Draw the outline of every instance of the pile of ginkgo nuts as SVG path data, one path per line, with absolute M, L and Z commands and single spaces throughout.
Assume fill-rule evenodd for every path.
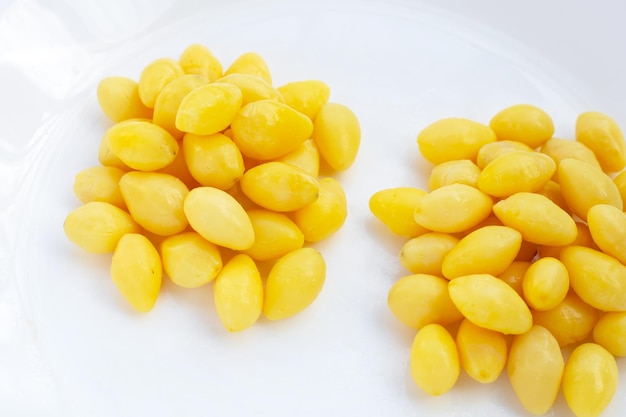
M 111 278 L 131 307 L 143 313 L 153 309 L 161 288 L 163 272 L 175 285 L 194 289 L 214 282 L 214 298 L 218 316 L 228 331 L 241 331 L 253 325 L 262 314 L 270 320 L 287 319 L 313 303 L 323 287 L 327 267 L 321 253 L 306 244 L 328 238 L 342 226 L 347 216 L 346 196 L 340 183 L 331 176 L 320 176 L 320 163 L 330 173 L 347 169 L 355 160 L 360 142 L 360 125 L 352 110 L 341 104 L 329 102 L 330 86 L 319 80 L 296 81 L 274 88 L 267 64 L 257 53 L 247 52 L 237 58 L 224 72 L 218 59 L 205 46 L 194 44 L 185 49 L 179 59 L 160 58 L 143 68 L 138 81 L 124 77 L 107 77 L 98 84 L 97 95 L 102 112 L 115 123 L 103 135 L 98 154 L 100 165 L 78 172 L 72 189 L 82 204 L 68 215 L 63 226 L 68 239 L 90 253 L 112 253 Z
M 575 140 L 555 138 L 552 118 L 538 107 L 521 103 L 502 110 L 487 125 L 463 118 L 448 118 L 431 123 L 416 136 L 421 155 L 433 165 L 427 191 L 408 186 L 379 191 L 370 197 L 370 211 L 394 233 L 409 238 L 399 253 L 400 263 L 410 272 L 390 288 L 387 301 L 392 314 L 405 325 L 417 330 L 410 353 L 410 370 L 416 384 L 430 395 L 440 395 L 453 388 L 462 369 L 473 379 L 481 383 L 495 382 L 506 367 L 509 381 L 523 407 L 537 416 L 550 411 L 560 390 L 573 413 L 579 417 L 599 416 L 610 402 L 619 384 L 616 357 L 626 356 L 626 215 L 622 209 L 626 196 L 626 143 L 617 122 L 600 112 L 584 112 L 576 119 Z

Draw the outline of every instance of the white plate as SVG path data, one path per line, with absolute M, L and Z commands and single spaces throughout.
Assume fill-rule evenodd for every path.
M 557 136 L 572 137 L 576 113 L 593 108 L 607 112 L 626 127 L 625 82 L 626 59 L 618 53 L 626 29 L 618 22 L 625 9 L 618 3 L 598 2 L 591 11 L 589 2 L 501 2 L 447 0 L 443 2 L 373 1 L 253 1 L 147 0 L 92 2 L 34 0 L 0 4 L 0 220 L 0 416 L 274 416 L 358 415 L 363 416 L 525 416 L 505 378 L 483 387 L 463 376 L 452 392 L 437 398 L 426 397 L 413 383 L 406 367 L 413 333 L 395 321 L 385 305 L 388 288 L 403 272 L 395 257 L 403 241 L 387 234 L 368 212 L 367 200 L 378 189 L 403 185 L 423 186 L 428 167 L 418 157 L 415 135 L 427 124 L 444 116 L 463 116 L 486 122 L 499 109 L 518 102 L 531 102 L 547 110 L 555 120 Z M 85 254 L 68 242 L 62 231 L 63 218 L 78 204 L 71 191 L 74 173 L 97 162 L 96 152 L 101 135 L 110 123 L 100 114 L 95 98 L 95 84 L 106 75 L 137 76 L 144 65 L 160 56 L 177 57 L 187 45 L 197 42 L 207 45 L 226 66 L 242 52 L 257 51 L 268 61 L 276 84 L 317 77 L 332 86 L 331 100 L 350 106 L 362 121 L 362 149 L 353 168 L 339 176 L 349 199 L 349 218 L 342 230 L 319 247 L 328 262 L 327 284 L 314 305 L 294 318 L 273 324 L 264 320 L 241 334 L 228 334 L 217 320 L 210 287 L 187 291 L 166 283 L 154 310 L 145 316 L 131 312 L 108 278 L 108 257 Z M 621 416 L 626 406 L 626 389 L 623 384 L 603 416 Z M 571 416 L 560 395 L 552 415 Z

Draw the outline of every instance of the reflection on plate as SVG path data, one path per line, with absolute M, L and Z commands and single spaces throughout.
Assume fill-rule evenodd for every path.
M 425 396 L 412 382 L 406 365 L 413 332 L 396 322 L 386 307 L 387 288 L 404 273 L 396 260 L 402 240 L 390 237 L 373 219 L 366 205 L 370 195 L 379 189 L 402 185 L 424 186 L 429 167 L 419 158 L 414 136 L 427 124 L 445 116 L 462 116 L 485 122 L 501 107 L 527 101 L 546 109 L 555 121 L 557 137 L 572 137 L 576 113 L 596 105 L 560 83 L 562 74 L 546 71 L 526 49 L 486 28 L 434 8 L 400 2 L 292 3 L 278 2 L 207 5 L 195 0 L 175 6 L 170 0 L 107 2 L 98 6 L 60 1 L 49 6 L 35 2 L 8 6 L 1 39 L 5 39 L 7 28 L 20 29 L 21 39 L 9 45 L 1 73 L 15 82 L 8 135 L 19 135 L 20 141 L 2 139 L 0 166 L 9 179 L 0 208 L 6 220 L 0 242 L 4 293 L 0 293 L 0 346 L 7 350 L 0 372 L 0 414 L 16 416 L 142 416 L 242 415 L 271 416 L 364 415 L 525 416 L 505 378 L 483 387 L 463 376 L 453 391 L 437 399 Z M 70 191 L 75 172 L 97 163 L 96 151 L 101 135 L 110 124 L 99 112 L 94 87 L 103 76 L 122 75 L 137 78 L 142 67 L 157 57 L 177 57 L 188 44 L 205 43 L 225 65 L 245 51 L 259 52 L 269 64 L 276 85 L 299 79 L 322 79 L 331 86 L 331 100 L 347 104 L 360 118 L 363 135 L 361 150 L 354 167 L 339 176 L 348 196 L 349 219 L 339 233 L 318 247 L 328 262 L 327 284 L 317 301 L 302 314 L 283 322 L 262 321 L 242 334 L 227 334 L 214 312 L 211 289 L 187 290 L 166 284 L 154 310 L 145 316 L 131 312 L 108 279 L 108 257 L 84 254 L 67 241 L 60 227 L 67 213 L 78 204 Z M 622 388 L 603 415 L 617 416 L 626 404 Z M 561 397 L 555 407 L 555 415 L 570 415 Z

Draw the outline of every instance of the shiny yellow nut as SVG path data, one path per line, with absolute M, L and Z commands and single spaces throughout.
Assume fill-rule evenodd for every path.
M 423 190 L 411 187 L 398 187 L 381 190 L 373 194 L 369 200 L 369 208 L 372 214 L 379 220 L 392 232 L 401 236 L 408 237 L 416 237 L 429 231 L 417 223 L 414 216 L 415 208 L 421 200 L 427 193 Z
M 218 188 L 225 190 L 230 188 L 243 176 L 244 170 L 244 164 L 242 156 L 239 150 L 233 141 L 226 136 L 220 133 L 203 136 L 187 133 L 183 139 L 183 147 L 186 163 L 189 170 L 194 179 L 202 185 Z
M 519 192 L 493 205 L 493 212 L 503 224 L 521 232 L 523 240 L 540 245 L 556 246 L 569 244 L 576 238 L 577 230 L 575 223 L 571 216 L 546 197 L 539 194 L 524 192 Z
M 430 232 L 411 239 L 404 244 L 400 251 L 399 259 L 402 266 L 414 274 L 428 274 L 442 276 L 442 265 L 445 257 L 460 240 L 448 234 Z
M 224 191 L 213 187 L 197 187 L 189 192 L 183 203 L 183 209 L 191 227 L 209 242 L 235 250 L 244 250 L 250 248 L 254 243 L 255 238 L 254 231 L 249 217 L 241 205 L 231 195 Z
M 622 171 L 621 173 L 615 176 L 613 180 L 615 185 L 617 188 L 620 194 L 622 201 L 626 201 L 626 171 Z
M 602 169 L 594 153 L 586 146 L 583 143 L 576 141 L 557 138 L 552 138 L 541 146 L 540 152 L 552 158 L 557 165 L 564 159 L 576 159 L 587 163 L 599 169 Z M 558 175 L 554 177 L 558 181 Z
M 239 74 L 245 74 L 255 76 L 261 78 L 270 85 L 272 85 L 272 79 L 271 74 L 266 62 L 259 54 L 252 52 L 248 52 L 241 55 L 236 59 L 232 63 L 224 73 L 224 75 Z
M 240 252 L 248 255 L 255 260 L 262 261 L 274 259 L 278 258 L 303 246 L 304 240 L 303 234 L 296 224 L 285 214 L 278 213 L 263 209 L 252 209 L 247 211 L 248 216 L 254 229 L 255 241 L 251 247 Z
M 164 269 L 167 275 L 176 284 L 185 288 L 197 288 L 207 284 L 215 279 L 222 267 L 222 262 L 221 255 L 217 246 L 209 242 L 203 238 L 196 232 L 185 232 L 166 237 L 160 244 L 160 253 Z
M 578 116 L 576 123 L 576 140 L 582 143 L 592 150 L 597 158 L 603 170 L 607 172 L 617 172 L 622 170 L 626 165 L 626 147 L 623 134 L 617 123 L 610 117 L 604 113 L 590 111 L 582 113 Z
M 359 122 L 355 114 L 347 107 L 341 104 L 335 103 L 326 103 L 322 107 L 315 118 L 314 123 L 314 128 L 312 136 L 318 148 L 320 155 L 333 170 L 339 171 L 347 169 L 353 164 L 357 156 L 361 140 L 361 130 Z
M 512 288 L 518 294 L 523 297 L 523 279 L 527 270 L 530 267 L 531 263 L 530 261 L 513 261 L 506 270 L 496 277 L 500 279 Z
M 565 363 L 558 342 L 547 329 L 536 324 L 527 332 L 514 337 L 511 346 L 507 363 L 507 372 L 509 379 L 519 401 L 526 410 L 535 415 L 542 415 L 548 412 L 554 404 L 561 385 Z
M 463 316 L 478 326 L 506 334 L 519 334 L 527 332 L 532 327 L 532 315 L 526 304 L 519 294 L 503 281 L 489 274 L 473 274 L 451 280 L 448 285 L 450 296 L 453 302 L 461 312 Z
M 316 242 L 327 238 L 339 230 L 344 223 L 347 217 L 347 202 L 344 190 L 338 181 L 331 177 L 327 177 L 319 180 L 319 196 L 314 202 L 294 212 L 293 217 L 295 222 L 304 235 L 304 239 L 309 242 Z
M 622 357 L 626 356 L 626 312 L 608 312 L 601 316 L 595 326 L 593 332 L 593 340 L 606 349 L 612 354 L 617 357 Z
M 118 168 L 109 166 L 95 166 L 83 170 L 76 174 L 73 186 L 73 191 L 77 198 L 83 203 L 95 201 L 107 202 L 125 210 L 126 205 L 122 197 L 119 187 L 119 181 L 125 172 Z
M 541 190 L 554 174 L 556 170 L 556 163 L 549 157 L 538 152 L 512 151 L 493 160 L 483 169 L 478 178 L 477 184 L 480 190 L 492 196 L 499 197 L 506 197 L 519 192 L 536 192 Z
M 410 366 L 411 374 L 416 385 L 431 396 L 437 396 L 446 393 L 455 385 L 460 373 L 460 366 L 458 354 L 454 340 L 445 328 L 438 324 L 430 324 L 420 329 L 414 339 L 410 354 Z
M 322 256 L 317 250 L 308 247 L 295 250 L 285 255 L 278 260 L 271 269 L 267 278 L 265 290 L 265 298 L 263 311 L 266 318 L 270 320 L 280 320 L 293 316 L 306 308 L 317 298 L 323 287 L 326 275 L 326 265 Z
M 100 163 L 104 166 L 108 166 L 118 168 L 124 171 L 129 171 L 133 169 L 129 167 L 123 162 L 113 153 L 109 147 L 108 142 L 108 137 L 105 133 L 101 139 L 98 151 L 98 159 Z
M 550 310 L 554 308 L 564 300 L 569 290 L 569 274 L 562 262 L 555 258 L 548 257 L 539 259 L 529 267 L 523 279 L 523 290 L 524 298 L 529 306 L 536 310 Z
M 309 118 L 314 119 L 324 104 L 326 104 L 330 96 L 330 87 L 324 82 L 318 80 L 294 81 L 277 88 L 284 99 L 285 103 L 300 112 L 308 116 Z
M 458 351 L 461 366 L 472 379 L 484 384 L 493 382 L 498 378 L 505 366 L 507 361 L 507 345 L 505 336 L 501 333 L 490 330 L 477 326 L 465 318 L 459 328 L 456 337 L 456 344 Z
M 193 89 L 207 84 L 207 80 L 203 77 L 197 75 L 189 74 L 178 77 L 166 85 L 162 90 L 155 103 L 153 117 L 153 122 L 167 130 L 171 135 L 177 139 L 181 139 L 184 133 L 176 128 L 176 119 L 181 102 Z
M 319 197 L 319 182 L 313 176 L 294 166 L 279 162 L 268 162 L 249 169 L 240 180 L 241 189 L 245 195 L 260 206 L 271 210 L 283 212 L 297 210 L 312 203 Z
M 576 417 L 598 417 L 610 403 L 617 389 L 618 381 L 618 368 L 614 357 L 605 349 L 596 343 L 586 343 L 577 347 L 571 354 L 566 363 L 563 375 L 562 386 L 564 397 L 569 407 Z
M 154 108 L 158 96 L 164 87 L 170 82 L 180 76 L 184 75 L 184 71 L 176 61 L 168 58 L 161 58 L 154 61 L 144 68 L 140 75 L 138 83 L 138 93 L 141 100 L 144 105 L 149 108 Z
M 610 177 L 600 170 L 584 162 L 573 159 L 566 159 L 561 161 L 558 167 L 559 182 L 561 186 L 561 190 L 566 203 L 573 213 L 582 219 L 586 221 L 587 212 L 591 207 L 597 204 L 607 204 L 612 205 L 621 210 L 623 209 L 623 203 L 619 191 L 617 187 Z
M 569 274 L 571 287 L 586 303 L 600 310 L 607 311 L 626 311 L 626 267 L 614 258 L 599 251 L 581 246 L 571 246 L 561 251 L 561 260 L 567 269 Z
M 242 94 L 239 88 L 229 84 L 221 83 L 213 83 L 207 85 L 201 86 L 194 89 L 183 98 L 179 106 L 175 121 L 175 127 L 182 132 L 191 133 L 199 135 L 209 135 L 220 132 L 228 127 L 236 116 L 242 105 Z
M 626 264 L 626 214 L 613 206 L 604 204 L 598 204 L 589 209 L 587 215 L 588 228 L 593 240 L 602 251 L 620 261 L 622 264 Z
M 256 76 L 244 74 L 231 74 L 214 81 L 220 83 L 224 83 L 233 85 L 239 88 L 242 93 L 242 107 L 251 102 L 262 100 L 272 100 L 280 102 L 284 101 L 280 92 L 264 80 Z
M 554 125 L 550 116 L 543 110 L 535 106 L 528 104 L 517 104 L 504 109 L 497 113 L 491 120 L 489 125 L 494 132 L 499 140 L 508 140 L 521 142 L 526 144 L 533 149 L 538 147 L 551 138 L 554 132 Z
M 443 259 L 442 268 L 443 275 L 450 280 L 466 275 L 482 273 L 486 274 L 497 275 L 505 271 L 514 260 L 520 250 L 522 239 L 520 232 L 505 226 L 486 226 L 472 232 L 460 240 L 447 254 Z
M 101 109 L 108 118 L 117 123 L 126 120 L 134 118 L 150 118 L 152 115 L 152 110 L 145 106 L 139 98 L 138 87 L 137 83 L 133 80 L 126 77 L 113 76 L 102 79 L 98 85 L 97 90 L 97 98 Z
M 479 168 L 482 169 L 490 162 L 498 157 L 511 152 L 518 151 L 524 151 L 531 152 L 534 150 L 524 143 L 515 141 L 504 140 L 500 140 L 495 142 L 491 142 L 484 145 L 479 149 L 476 159 L 476 163 Z
M 431 323 L 446 325 L 459 321 L 463 317 L 451 300 L 448 291 L 448 281 L 438 276 L 423 274 L 415 274 L 402 277 L 389 290 L 387 302 L 392 313 L 402 324 L 415 329 L 419 329 Z
M 161 169 L 173 162 L 178 151 L 178 144 L 171 134 L 159 126 L 146 121 L 138 120 L 132 120 L 119 123 L 111 127 L 105 134 L 107 144 L 111 152 L 127 166 L 133 169 L 143 171 L 151 171 Z
M 127 233 L 120 239 L 113 254 L 110 270 L 112 280 L 122 295 L 134 309 L 140 312 L 149 312 L 155 304 L 160 290 L 162 279 L 162 266 L 159 254 L 150 241 L 144 235 L 133 233 Z
M 92 253 L 108 253 L 113 252 L 118 242 L 123 235 L 129 233 L 138 233 L 140 229 L 138 225 L 127 212 L 111 204 L 103 202 L 89 202 L 75 209 L 69 213 L 65 220 L 63 225 L 64 231 L 69 240 L 81 248 Z
M 237 254 L 225 264 L 215 280 L 214 287 L 214 299 L 217 312 L 222 323 L 229 332 L 236 332 L 244 330 L 253 325 L 261 315 L 263 308 L 263 283 L 257 266 L 249 256 L 244 254 Z
M 209 49 L 202 45 L 198 44 L 192 44 L 184 50 L 179 59 L 179 63 L 181 67 L 186 74 L 190 74 L 199 75 L 211 82 L 213 82 L 222 77 L 223 68 L 220 62 L 212 53 Z
M 577 231 L 577 235 L 575 239 L 570 244 L 562 246 L 541 246 L 539 249 L 539 257 L 551 257 L 555 258 L 560 259 L 561 251 L 565 248 L 569 246 L 583 246 L 588 247 L 593 249 L 597 249 L 590 232 L 588 226 L 584 223 L 577 221 L 576 224 Z
M 175 234 L 183 231 L 187 227 L 188 222 L 183 209 L 183 202 L 189 191 L 185 184 L 177 178 L 167 174 L 148 172 L 133 171 L 125 174 L 120 181 L 120 189 L 132 217 L 137 223 L 150 232 L 163 236 Z
M 260 100 L 248 104 L 241 109 L 232 122 L 233 139 L 243 154 L 250 158 L 260 160 L 268 160 L 281 157 L 295 150 L 306 140 L 310 138 L 313 131 L 313 124 L 309 118 L 293 109 L 285 104 L 271 100 Z
M 293 151 L 274 160 L 292 165 L 293 165 L 305 171 L 315 177 L 319 176 L 320 160 L 319 153 L 315 144 L 312 139 L 307 139 Z
M 438 232 L 447 233 L 453 233 L 462 232 L 476 225 L 491 215 L 493 202 L 490 197 L 476 188 L 463 184 L 451 184 L 432 191 L 421 198 L 415 207 L 414 218 L 417 223 L 427 229 Z
M 426 127 L 418 134 L 417 139 L 418 147 L 423 157 L 428 161 L 434 164 L 439 164 L 447 161 L 467 159 L 475 162 L 479 149 L 488 143 L 497 141 L 495 134 L 488 126 L 468 119 L 460 118 L 446 118 L 435 122 Z
M 564 198 L 562 193 L 560 184 L 553 180 L 549 180 L 544 186 L 538 193 L 545 196 L 562 209 L 567 212 L 571 211 L 570 210 Z
M 599 316 L 598 311 L 586 303 L 577 296 L 575 292 L 570 291 L 563 301 L 553 309 L 544 311 L 533 310 L 533 319 L 535 324 L 543 326 L 551 332 L 557 340 L 561 347 L 580 342 L 588 338 L 594 328 Z
M 477 187 L 480 170 L 471 160 L 455 160 L 453 161 L 449 161 L 436 165 L 432 170 L 428 180 L 428 190 L 431 191 L 446 185 L 457 183 L 465 184 L 473 187 Z

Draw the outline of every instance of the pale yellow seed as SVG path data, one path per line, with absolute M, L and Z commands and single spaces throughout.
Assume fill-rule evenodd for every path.
M 460 362 L 462 367 L 472 379 L 484 384 L 494 382 L 499 376 L 506 365 L 508 349 L 505 336 L 501 333 L 479 327 L 468 320 L 464 319 L 459 327 L 456 338 L 456 343 L 459 354 Z
M 281 162 L 268 162 L 247 170 L 240 181 L 241 191 L 254 202 L 263 207 L 271 210 L 283 212 L 297 210 L 306 206 L 317 200 L 319 193 L 319 183 L 317 179 L 297 167 Z
M 263 306 L 264 315 L 270 320 L 280 320 L 293 316 L 308 307 L 317 297 L 321 291 L 325 281 L 326 273 L 326 265 L 323 257 L 317 250 L 308 247 L 295 250 L 285 255 L 278 260 L 271 269 L 266 281 L 264 307 Z
M 187 133 L 183 139 L 183 148 L 186 164 L 190 173 L 196 181 L 202 185 L 218 188 L 225 190 L 230 188 L 235 185 L 243 175 L 245 167 L 241 153 L 233 141 L 226 136 L 220 133 L 203 136 Z
M 330 96 L 330 87 L 324 82 L 316 80 L 301 81 L 291 82 L 279 87 L 278 90 L 284 99 L 285 103 L 300 112 L 306 115 L 313 120 L 317 115 L 323 105 L 327 103 Z
M 564 360 L 558 342 L 548 330 L 541 326 L 534 325 L 528 332 L 514 337 L 510 350 L 507 365 L 507 372 L 513 388 L 520 402 L 525 409 L 535 415 L 542 415 L 548 412 L 556 400 L 564 370 Z
M 121 209 L 108 203 L 102 202 L 89 202 L 75 209 L 69 213 L 65 220 L 63 225 L 64 231 L 69 240 L 86 251 L 93 253 L 108 253 L 113 252 L 118 242 L 122 236 L 128 233 L 138 233 L 140 228 L 128 213 Z
M 189 191 L 185 184 L 176 177 L 162 173 L 134 171 L 125 174 L 120 181 L 120 189 L 132 217 L 137 223 L 150 232 L 163 236 L 175 234 L 184 231 L 188 223 L 183 210 L 183 202 Z
M 258 268 L 252 259 L 248 255 L 237 254 L 226 263 L 215 280 L 214 289 L 214 297 L 217 313 L 225 328 L 232 333 L 244 330 L 253 325 L 261 315 L 263 306 L 263 285 Z
M 232 63 L 224 73 L 224 75 L 239 74 L 245 74 L 255 76 L 261 78 L 270 85 L 272 85 L 272 77 L 268 66 L 264 59 L 259 54 L 252 52 L 246 52 L 233 61 Z
M 183 209 L 191 227 L 207 240 L 217 245 L 236 250 L 244 250 L 250 248 L 254 243 L 255 237 L 253 227 L 247 214 L 243 208 L 231 195 L 224 191 L 213 187 L 197 187 L 189 192 L 184 201 Z
M 119 182 L 125 172 L 118 168 L 110 166 L 94 166 L 81 171 L 76 175 L 73 186 L 74 195 L 83 203 L 95 201 L 107 202 L 125 210 L 126 205 L 122 197 L 119 187 Z
M 399 258 L 401 265 L 414 274 L 427 274 L 443 276 L 442 265 L 446 255 L 452 250 L 459 241 L 456 237 L 442 233 L 430 232 L 411 239 L 404 244 L 400 251 Z
M 610 204 L 621 210 L 623 209 L 623 204 L 620 193 L 615 184 L 609 176 L 597 168 L 585 162 L 574 159 L 565 159 L 560 162 L 558 166 L 558 176 L 562 194 L 568 206 L 572 212 L 583 220 L 587 220 L 587 211 L 593 206 L 597 204 Z
M 146 312 L 151 310 L 155 304 L 160 290 L 162 278 L 162 266 L 159 254 L 150 241 L 144 236 L 140 234 L 128 233 L 119 240 L 111 261 L 111 277 L 120 292 L 133 308 L 140 312 Z
M 454 340 L 445 328 L 437 324 L 429 324 L 421 329 L 415 337 L 411 348 L 410 359 L 410 369 L 414 382 L 429 395 L 436 396 L 446 393 L 456 384 L 460 373 L 460 367 L 458 354 Z
M 428 180 L 428 187 L 429 191 L 432 191 L 443 186 L 455 183 L 465 184 L 474 187 L 478 187 L 478 179 L 481 171 L 476 164 L 469 160 L 455 160 L 453 161 L 449 161 L 436 165 L 432 170 Z
M 582 113 L 578 116 L 576 123 L 576 140 L 582 143 L 592 150 L 597 158 L 603 170 L 607 172 L 620 172 L 626 165 L 626 145 L 622 131 L 614 119 L 603 113 L 590 111 Z
M 178 152 L 179 145 L 172 135 L 163 128 L 148 121 L 138 120 L 129 120 L 115 125 L 106 132 L 105 136 L 109 150 L 127 166 L 133 169 L 143 171 L 152 171 L 164 168 L 173 162 Z
M 387 302 L 392 313 L 402 324 L 415 329 L 419 329 L 431 323 L 437 323 L 443 325 L 447 325 L 461 320 L 463 316 L 451 301 L 448 291 L 448 281 L 438 276 L 425 274 L 415 274 L 402 277 L 389 290 Z
M 571 287 L 586 303 L 600 310 L 607 311 L 626 311 L 626 267 L 614 258 L 599 251 L 580 246 L 571 246 L 561 250 L 561 260 L 568 270 Z
M 212 281 L 217 275 L 222 267 L 221 255 L 217 246 L 207 241 L 195 232 L 184 232 L 165 238 L 160 245 L 160 252 L 164 269 L 166 273 L 173 282 L 178 285 L 185 288 L 196 288 L 204 285 Z
M 577 417 L 599 417 L 611 401 L 617 389 L 618 381 L 618 368 L 614 357 L 605 349 L 594 343 L 585 343 L 574 349 L 567 361 L 563 375 L 562 388 L 564 396 L 569 407 Z
M 493 130 L 499 140 L 509 140 L 521 142 L 526 144 L 533 149 L 538 147 L 551 138 L 554 132 L 554 125 L 550 116 L 543 110 L 535 106 L 528 104 L 517 104 L 499 111 L 491 120 L 489 125 Z
M 241 251 L 258 261 L 265 261 L 278 258 L 294 250 L 301 248 L 304 243 L 304 236 L 302 232 L 294 222 L 285 214 L 263 209 L 251 209 L 246 211 L 254 229 L 255 239 L 254 244 L 249 248 Z
M 536 261 L 529 267 L 524 276 L 522 285 L 524 297 L 529 306 L 536 310 L 549 310 L 558 306 L 565 298 L 570 287 L 568 271 L 561 261 L 555 258 L 545 257 Z
M 493 225 L 495 226 L 485 226 L 470 233 L 464 237 L 445 255 L 442 265 L 442 271 L 444 276 L 450 280 L 461 276 L 480 273 L 495 275 L 502 273 L 513 262 L 521 247 L 522 237 L 519 232 L 509 227 Z
M 220 132 L 227 128 L 231 123 L 240 109 L 242 104 L 242 94 L 239 88 L 229 84 L 221 83 L 212 83 L 194 89 L 183 98 L 178 109 L 175 121 L 175 126 L 179 131 L 201 135 L 209 135 Z
M 493 203 L 490 197 L 476 188 L 463 184 L 451 184 L 435 190 L 422 197 L 415 206 L 414 219 L 418 224 L 427 229 L 438 232 L 447 233 L 453 233 L 462 232 L 476 225 L 488 217 L 491 212 Z
M 501 280 L 489 274 L 474 274 L 457 278 L 449 282 L 448 287 L 452 301 L 466 318 L 481 327 L 507 334 L 519 334 L 524 333 L 532 327 L 532 315 L 524 300 L 507 284 Z
M 348 215 L 347 208 L 347 201 L 344 190 L 339 182 L 333 178 L 328 177 L 319 180 L 319 194 L 317 199 L 312 203 L 294 212 L 293 217 L 296 224 L 302 231 L 306 241 L 313 242 L 324 240 L 339 230 L 344 223 Z
M 209 49 L 202 45 L 198 44 L 192 44 L 184 50 L 179 59 L 179 64 L 185 73 L 199 75 L 211 82 L 215 81 L 222 76 L 222 66 L 220 62 L 212 53 Z
M 372 214 L 379 220 L 392 232 L 401 236 L 408 237 L 415 237 L 428 232 L 428 230 L 417 223 L 414 216 L 415 208 L 421 200 L 427 193 L 426 191 L 412 187 L 398 187 L 381 190 L 373 194 L 369 200 L 369 208 Z
M 312 136 L 321 156 L 333 170 L 339 171 L 348 169 L 354 163 L 360 146 L 361 138 L 361 130 L 359 121 L 357 117 L 347 106 L 336 103 L 327 103 L 322 106 L 314 120 L 314 128 Z
M 460 118 L 445 118 L 437 121 L 424 128 L 417 136 L 417 143 L 422 156 L 428 161 L 434 164 L 439 164 L 446 161 L 466 159 L 471 161 L 475 161 L 478 153 L 482 146 L 496 141 L 496 135 L 488 126 L 468 119 Z
M 169 83 L 178 77 L 185 74 L 178 62 L 168 58 L 160 58 L 147 65 L 143 70 L 140 75 L 138 83 L 138 93 L 141 100 L 146 107 L 150 108 L 154 108 L 158 96 L 164 87 Z

